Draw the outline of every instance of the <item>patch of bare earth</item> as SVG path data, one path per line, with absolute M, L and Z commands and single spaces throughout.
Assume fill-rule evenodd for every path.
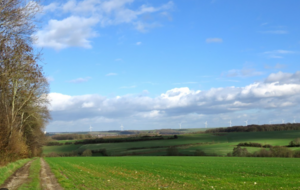
M 63 189 L 59 184 L 53 173 L 52 173 L 50 168 L 48 164 L 47 164 L 43 158 L 41 158 L 41 169 L 40 173 L 41 185 L 43 190 L 63 190 Z
M 14 172 L 14 174 L 9 177 L 4 183 L 4 184 L 0 186 L 0 188 L 5 188 L 10 190 L 14 190 L 18 189 L 21 185 L 29 181 L 29 171 L 31 164 L 34 161 L 32 160 L 28 162 L 23 166 Z

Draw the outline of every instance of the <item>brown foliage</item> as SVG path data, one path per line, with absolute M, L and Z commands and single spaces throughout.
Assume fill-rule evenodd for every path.
M 44 136 L 42 131 L 50 117 L 47 107 L 47 102 L 48 84 L 41 67 L 37 62 L 39 58 L 40 54 L 35 52 L 32 46 L 32 35 L 35 29 L 34 15 L 39 11 L 39 7 L 37 3 L 33 1 L 11 0 L 2 0 L 0 4 L 0 111 L 1 109 L 0 118 L 0 161 L 7 162 L 22 158 L 40 155 Z

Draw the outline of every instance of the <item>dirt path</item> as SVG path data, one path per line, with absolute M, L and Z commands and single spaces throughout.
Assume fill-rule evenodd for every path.
M 63 190 L 63 189 L 58 183 L 54 175 L 51 171 L 49 166 L 42 157 L 41 160 L 41 169 L 40 173 L 41 185 L 43 190 Z
M 0 186 L 0 188 L 6 188 L 10 190 L 15 190 L 19 188 L 22 184 L 27 182 L 31 179 L 27 178 L 29 177 L 29 169 L 31 165 L 31 163 L 35 160 L 32 160 L 28 162 L 23 166 L 17 170 L 16 170 L 14 174 L 9 177 L 4 183 L 4 184 Z

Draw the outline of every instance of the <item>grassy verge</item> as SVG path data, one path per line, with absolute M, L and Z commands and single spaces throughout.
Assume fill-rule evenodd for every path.
M 19 160 L 15 162 L 9 164 L 3 167 L 0 167 L 0 184 L 3 184 L 6 179 L 10 176 L 18 169 L 24 165 L 24 164 L 30 160 L 32 159 L 21 159 L 23 160 Z
M 30 190 L 37 190 L 41 189 L 40 180 L 39 176 L 41 168 L 40 158 L 39 158 L 32 162 L 32 163 L 30 167 L 30 172 L 29 174 L 30 182 L 22 185 L 19 189 L 20 190 L 25 190 L 23 189 Z

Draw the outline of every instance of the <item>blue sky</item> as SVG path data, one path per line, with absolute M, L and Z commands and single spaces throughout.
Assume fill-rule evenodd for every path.
M 234 125 L 244 125 L 246 120 L 250 123 L 271 123 L 292 122 L 297 119 L 300 87 L 299 59 L 300 51 L 300 28 L 298 23 L 300 2 L 295 0 L 286 1 L 280 0 L 251 1 L 197 0 L 151 0 L 71 0 L 67 1 L 43 1 L 44 12 L 38 16 L 41 24 L 36 34 L 38 38 L 35 45 L 37 49 L 43 49 L 44 70 L 50 84 L 50 108 L 53 119 L 47 127 L 47 131 L 85 131 L 91 124 L 94 130 L 117 130 L 122 124 L 126 130 L 139 129 L 177 128 L 181 122 L 183 127 L 204 127 L 207 120 L 209 127 L 228 126 L 231 119 Z

